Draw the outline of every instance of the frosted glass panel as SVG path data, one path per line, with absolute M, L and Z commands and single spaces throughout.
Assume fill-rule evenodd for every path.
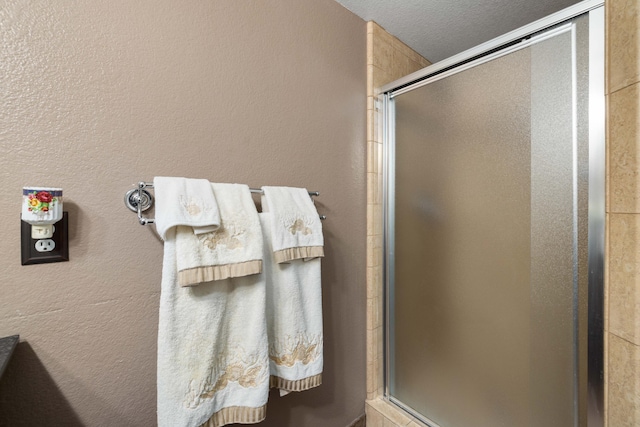
M 395 175 L 393 277 L 390 293 L 389 396 L 443 427 L 573 426 L 576 419 L 576 323 L 581 256 L 578 251 L 587 237 L 579 233 L 579 215 L 587 210 L 579 204 L 579 163 L 587 161 L 580 148 L 576 99 L 576 57 L 572 31 L 567 31 L 525 48 L 394 97 L 395 116 Z

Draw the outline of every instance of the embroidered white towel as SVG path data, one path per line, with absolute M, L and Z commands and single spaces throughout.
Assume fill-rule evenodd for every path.
M 262 211 L 271 213 L 272 249 L 276 263 L 282 263 L 297 259 L 309 259 L 324 256 L 322 227 L 318 213 L 306 189 L 287 187 L 270 187 L 262 187 L 264 194 L 262 198 Z
M 186 427 L 198 426 L 217 427 L 235 423 L 258 423 L 265 418 L 269 386 L 268 349 L 265 316 L 265 288 L 264 275 L 255 275 L 206 283 L 193 287 L 179 287 L 177 281 L 175 227 L 167 231 L 165 240 L 159 316 L 157 377 L 158 427 Z
M 220 224 L 220 216 L 217 203 L 210 182 L 204 179 L 190 179 L 178 177 L 155 177 L 153 182 L 156 203 L 155 216 L 155 222 L 156 230 L 163 240 L 166 240 L 167 230 L 174 226 L 181 225 L 193 227 L 196 234 L 203 232 L 209 232 L 218 228 Z
M 266 300 L 267 328 L 269 343 L 270 386 L 280 389 L 281 396 L 292 391 L 303 391 L 320 385 L 322 381 L 323 359 L 323 341 L 321 279 L 321 258 L 316 258 L 306 262 L 299 260 L 278 264 L 271 252 L 271 227 L 272 213 L 260 213 L 265 244 L 264 273 L 266 280 Z
M 259 218 L 248 185 L 214 183 L 210 185 L 217 202 L 220 214 L 220 227 L 214 231 L 196 235 L 190 227 L 178 227 L 176 237 L 177 253 L 178 283 L 182 286 L 191 286 L 210 281 L 259 274 L 262 270 L 263 242 Z

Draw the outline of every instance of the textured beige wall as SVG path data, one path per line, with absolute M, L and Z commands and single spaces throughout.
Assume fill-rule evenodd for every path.
M 220 182 L 301 186 L 320 191 L 319 210 L 329 218 L 324 224 L 327 255 L 322 264 L 325 341 L 325 383 L 318 389 L 281 398 L 271 395 L 265 426 L 346 426 L 365 411 L 365 193 L 366 23 L 331 0 L 201 1 L 139 0 L 53 1 L 0 0 L 0 172 L 6 201 L 0 205 L 2 239 L 0 245 L 0 336 L 20 333 L 21 342 L 0 385 L 0 425 L 138 426 L 155 424 L 157 315 L 161 272 L 162 245 L 151 227 L 142 227 L 123 203 L 124 192 L 134 183 L 158 175 L 201 177 Z M 63 186 L 66 210 L 70 213 L 70 263 L 20 266 L 19 218 L 23 185 Z
M 640 426 L 640 94 L 640 8 L 637 0 L 606 0 L 607 29 L 607 99 L 608 103 L 607 170 L 608 177 L 607 200 L 607 266 L 606 277 L 607 301 L 605 327 L 607 377 L 607 420 L 610 427 Z

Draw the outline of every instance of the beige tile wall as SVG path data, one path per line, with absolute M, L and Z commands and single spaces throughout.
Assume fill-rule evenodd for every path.
M 606 291 L 607 299 L 605 324 L 607 420 L 609 427 L 640 426 L 640 233 L 640 178 L 638 161 L 640 157 L 640 44 L 638 38 L 640 34 L 640 9 L 638 0 L 607 0 L 606 5 L 607 27 L 607 73 L 608 77 L 607 94 L 608 111 L 607 166 L 608 175 L 607 208 L 607 256 Z
M 388 83 L 427 66 L 429 62 L 374 22 L 369 22 L 367 28 L 367 92 L 368 98 L 367 123 L 368 127 L 367 136 L 367 183 L 368 187 L 367 210 L 367 362 L 367 401 L 366 410 L 368 427 L 383 427 L 406 426 L 412 423 L 417 427 L 413 419 L 401 413 L 392 406 L 381 400 L 383 383 L 382 378 L 382 323 L 382 243 L 382 139 L 380 129 L 379 112 L 375 101 L 377 94 L 376 89 Z
M 636 0 L 607 0 L 606 4 L 607 82 L 608 127 L 607 140 L 607 249 L 605 283 L 605 398 L 606 424 L 611 427 L 639 426 L 640 420 L 640 163 L 640 2 Z M 368 174 L 369 196 L 368 200 L 367 315 L 367 418 L 369 427 L 416 426 L 417 422 L 396 410 L 382 400 L 382 335 L 381 208 L 381 139 L 377 130 L 377 113 L 374 101 L 376 88 L 427 65 L 427 61 L 371 21 L 368 25 Z

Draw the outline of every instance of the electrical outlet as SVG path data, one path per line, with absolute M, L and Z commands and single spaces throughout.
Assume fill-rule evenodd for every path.
M 34 244 L 35 248 L 38 252 L 50 252 L 54 250 L 55 248 L 55 241 L 52 239 L 39 239 L 41 240 L 36 240 L 35 245 Z
M 21 220 L 22 265 L 38 264 L 45 263 L 60 262 L 69 260 L 68 244 L 68 212 L 63 212 L 63 219 L 54 224 L 54 230 L 53 234 L 50 238 L 38 239 L 32 239 L 31 225 Z

